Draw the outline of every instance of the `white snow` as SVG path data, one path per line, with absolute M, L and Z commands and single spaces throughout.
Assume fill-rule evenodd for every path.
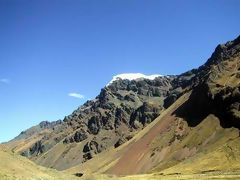
M 107 85 L 107 86 L 111 84 L 113 82 L 120 79 L 125 80 L 123 79 L 134 80 L 142 78 L 145 79 L 153 80 L 157 77 L 161 77 L 163 76 L 158 74 L 150 75 L 145 75 L 141 73 L 122 73 L 124 74 L 119 74 L 115 76 L 113 76 L 113 78 Z

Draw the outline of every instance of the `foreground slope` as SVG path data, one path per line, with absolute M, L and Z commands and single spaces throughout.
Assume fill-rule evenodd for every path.
M 1 158 L 0 165 L 0 179 L 77 179 L 76 177 L 66 174 L 57 171 L 52 169 L 48 169 L 44 167 L 38 166 L 26 158 L 8 151 L 7 149 L 1 146 L 0 147 L 0 160 Z

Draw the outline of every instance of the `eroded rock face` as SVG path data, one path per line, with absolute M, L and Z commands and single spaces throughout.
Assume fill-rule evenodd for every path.
M 116 148 L 120 146 L 131 139 L 132 139 L 133 136 L 129 135 L 125 136 L 121 136 L 114 145 L 115 149 Z
M 163 107 L 159 106 L 146 102 L 144 102 L 142 106 L 140 106 L 137 110 L 132 113 L 131 117 L 130 122 L 133 128 L 134 128 L 138 129 L 139 127 L 138 123 L 141 123 L 143 127 L 144 126 L 147 124 L 151 123 L 155 118 L 159 116 L 160 113 L 159 112 L 163 109 L 161 108 Z
M 45 148 L 41 141 L 37 141 L 31 148 L 27 150 L 22 152 L 21 155 L 28 157 L 35 156 L 42 154 L 44 152 Z
M 93 135 L 97 135 L 101 128 L 101 122 L 99 117 L 93 116 L 93 118 L 92 116 L 90 120 L 89 118 L 88 124 L 88 128 L 89 132 L 93 134 Z
M 100 153 L 104 150 L 106 149 L 106 145 L 105 147 L 104 144 L 101 144 L 94 140 L 91 141 L 86 143 L 83 148 L 83 154 L 84 152 L 83 156 L 84 162 L 90 159 L 96 154 Z
M 74 133 L 75 134 L 71 136 L 64 139 L 63 143 L 72 143 L 76 142 L 77 143 L 82 141 L 88 138 L 87 132 L 86 132 L 82 129 L 78 130 Z

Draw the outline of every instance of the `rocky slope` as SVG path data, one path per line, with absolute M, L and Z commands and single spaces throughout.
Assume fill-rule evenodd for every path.
M 160 76 L 153 79 L 139 78 L 134 80 L 120 79 L 115 80 L 101 90 L 100 94 L 93 100 L 87 102 L 61 121 L 51 122 L 44 122 L 23 132 L 17 137 L 8 143 L 8 147 L 42 165 L 62 170 L 72 167 L 73 171 L 83 170 L 94 165 L 96 169 L 100 169 L 104 172 L 115 174 L 128 174 L 143 173 L 151 171 L 161 171 L 175 165 L 200 153 L 214 151 L 230 140 L 239 137 L 240 117 L 240 36 L 238 38 L 223 45 L 219 45 L 206 63 L 202 66 L 177 76 Z M 103 157 L 105 163 L 115 162 L 106 168 L 106 166 L 94 160 Z M 106 157 L 106 153 L 112 152 L 112 157 Z M 128 160 L 128 166 L 125 165 Z

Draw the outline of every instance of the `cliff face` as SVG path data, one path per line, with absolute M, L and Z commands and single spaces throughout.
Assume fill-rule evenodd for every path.
M 212 55 L 203 66 L 192 70 L 177 76 L 161 76 L 151 80 L 142 78 L 134 80 L 120 79 L 112 82 L 107 86 L 103 88 L 98 96 L 94 100 L 88 101 L 76 110 L 70 115 L 61 120 L 54 122 L 44 122 L 23 132 L 17 137 L 8 143 L 9 147 L 14 150 L 44 166 L 53 167 L 62 170 L 85 162 L 93 158 L 98 154 L 112 148 L 117 148 L 134 137 L 140 131 L 146 127 L 168 108 L 175 103 L 178 98 L 188 92 L 192 93 L 186 102 L 172 112 L 173 115 L 184 120 L 189 128 L 197 126 L 211 114 L 220 119 L 222 128 L 233 127 L 239 128 L 240 92 L 240 36 L 235 40 L 218 46 Z M 180 133 L 181 129 L 175 134 L 170 144 L 177 140 L 181 139 L 185 135 Z M 168 137 L 174 135 L 169 132 L 165 132 L 164 136 Z M 172 127 L 183 125 L 177 123 Z

